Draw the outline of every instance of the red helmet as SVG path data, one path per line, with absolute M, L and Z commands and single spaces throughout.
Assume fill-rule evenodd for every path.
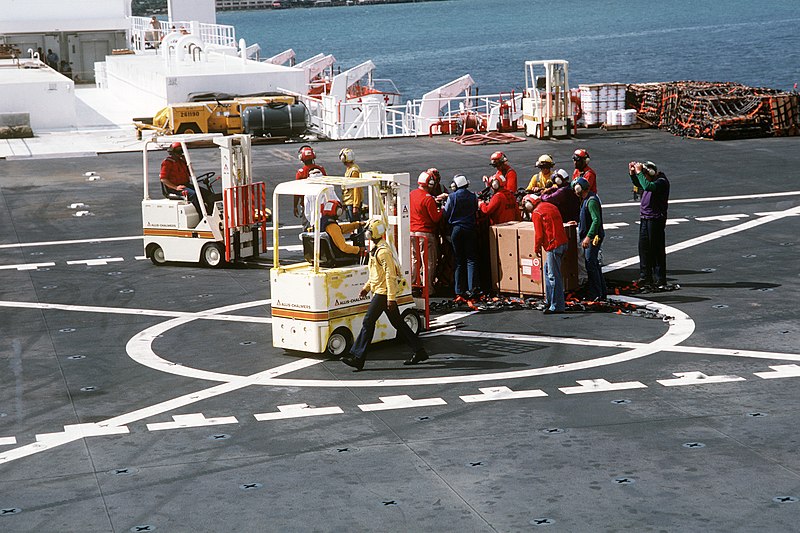
M 324 216 L 334 217 L 337 218 L 341 216 L 343 212 L 343 208 L 341 202 L 337 199 L 332 199 L 325 202 L 321 205 L 321 214 Z
M 300 161 L 305 162 L 313 161 L 316 157 L 313 150 L 310 146 L 306 145 L 299 149 L 298 154 Z
M 490 160 L 491 160 L 491 166 L 497 167 L 507 162 L 508 160 L 504 153 L 500 151 L 492 153 Z
M 577 149 L 573 154 L 573 161 L 583 160 L 587 162 L 591 159 L 590 158 L 587 150 L 583 149 Z
M 529 194 L 522 198 L 521 206 L 528 212 L 532 212 L 535 208 L 541 201 L 540 196 L 535 194 Z
M 170 153 L 182 153 L 183 150 L 182 145 L 180 142 L 173 142 L 169 147 L 167 150 Z
M 441 180 L 441 176 L 440 173 L 437 168 L 433 167 L 431 167 L 426 171 L 430 176 L 434 178 L 434 179 L 437 183 Z
M 424 186 L 431 187 L 435 184 L 435 180 L 429 171 L 424 171 L 419 174 L 417 182 L 419 186 Z
M 490 177 L 490 185 L 493 190 L 498 190 L 506 187 L 507 180 L 505 176 L 501 174 Z

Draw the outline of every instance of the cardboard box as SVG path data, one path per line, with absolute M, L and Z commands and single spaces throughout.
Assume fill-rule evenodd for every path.
M 519 276 L 517 238 L 517 222 L 510 222 L 495 226 L 498 257 L 497 263 L 498 273 L 497 277 L 499 292 L 504 293 L 519 294 Z
M 507 227 L 516 225 L 516 222 L 509 222 L 489 227 L 489 261 L 491 268 L 491 290 L 494 292 L 500 292 L 500 281 L 503 276 L 501 273 L 500 254 L 498 247 L 498 234 L 501 228 L 506 228 L 503 233 L 503 239 L 508 237 Z M 504 253 L 508 253 L 506 246 L 504 241 Z
M 519 222 L 516 227 L 517 233 L 518 257 L 519 294 L 529 296 L 544 296 L 543 269 L 542 263 L 544 256 L 540 258 L 536 255 L 534 247 L 535 237 L 535 230 L 532 222 Z

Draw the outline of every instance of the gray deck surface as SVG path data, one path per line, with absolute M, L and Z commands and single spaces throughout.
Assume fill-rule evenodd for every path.
M 654 159 L 673 183 L 667 245 L 707 238 L 667 255 L 669 277 L 681 290 L 639 296 L 675 309 L 675 324 L 623 315 L 588 313 L 547 316 L 532 310 L 480 313 L 460 318 L 458 332 L 425 337 L 431 360 L 414 368 L 401 365 L 408 349 L 391 341 L 375 346 L 364 372 L 355 373 L 340 362 L 288 353 L 271 346 L 268 263 L 214 270 L 192 265 L 155 266 L 141 258 L 141 154 L 117 153 L 89 157 L 0 161 L 0 532 L 240 531 L 589 531 L 797 531 L 800 514 L 800 347 L 797 318 L 800 247 L 800 141 L 796 138 L 716 142 L 679 139 L 661 131 L 583 131 L 578 139 L 467 147 L 436 138 L 316 143 L 318 160 L 331 174 L 341 172 L 338 149 L 351 146 L 362 169 L 417 173 L 436 165 L 446 178 L 463 171 L 477 190 L 493 150 L 504 150 L 525 184 L 539 155 L 547 152 L 568 169 L 573 149 L 587 148 L 598 177 L 606 224 L 627 223 L 609 231 L 603 247 L 606 266 L 637 255 L 638 207 L 630 201 L 627 161 Z M 253 147 L 256 176 L 271 187 L 295 176 L 297 144 Z M 300 417 L 257 421 L 255 416 L 299 404 L 307 404 Z M 144 347 L 175 365 L 154 369 L 132 359 Z M 212 149 L 192 152 L 198 171 L 214 170 L 218 160 Z M 611 280 L 635 280 L 638 263 L 606 273 Z M 192 368 L 228 375 L 220 381 L 188 376 Z M 286 373 L 261 383 L 253 376 L 271 369 Z M 208 312 L 258 320 L 215 320 Z M 503 335 L 538 335 L 532 342 Z M 392 402 L 382 411 L 363 406 Z M 299 244 L 287 228 L 284 242 Z M 493 401 L 469 401 L 482 394 Z

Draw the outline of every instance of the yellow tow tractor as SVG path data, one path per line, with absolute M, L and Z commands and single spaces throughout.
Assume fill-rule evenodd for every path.
M 137 129 L 137 138 L 141 139 L 144 131 L 152 131 L 159 135 L 218 133 L 230 135 L 244 133 L 256 136 L 268 135 L 274 137 L 295 137 L 303 134 L 307 129 L 307 110 L 303 104 L 297 104 L 294 96 L 284 95 L 245 97 L 230 99 L 171 104 L 160 110 L 154 117 L 134 118 L 134 124 Z
M 335 194 L 335 187 L 350 188 L 365 188 L 370 220 L 379 219 L 388 225 L 387 239 L 397 256 L 405 283 L 397 302 L 401 315 L 414 333 L 418 334 L 425 326 L 411 293 L 410 274 L 410 250 L 409 173 L 389 174 L 366 172 L 359 178 L 329 177 L 312 177 L 305 180 L 294 180 L 277 185 L 273 194 L 273 219 L 274 263 L 271 272 L 272 325 L 273 346 L 283 348 L 338 357 L 348 352 L 361 328 L 370 299 L 358 296 L 368 278 L 368 267 L 355 257 L 341 253 L 333 244 L 328 234 L 320 230 L 320 209 L 314 209 L 313 229 L 300 235 L 305 261 L 281 265 L 279 253 L 279 200 L 300 195 L 317 206 Z M 396 332 L 384 314 L 377 323 L 373 342 L 395 338 Z

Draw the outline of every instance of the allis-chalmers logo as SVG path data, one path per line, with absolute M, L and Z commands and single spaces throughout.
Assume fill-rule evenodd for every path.
M 351 298 L 353 299 L 342 300 L 336 299 L 334 303 L 335 306 L 341 306 L 353 303 L 361 302 L 362 301 L 369 300 L 369 296 L 366 296 L 362 298 L 361 297 Z

